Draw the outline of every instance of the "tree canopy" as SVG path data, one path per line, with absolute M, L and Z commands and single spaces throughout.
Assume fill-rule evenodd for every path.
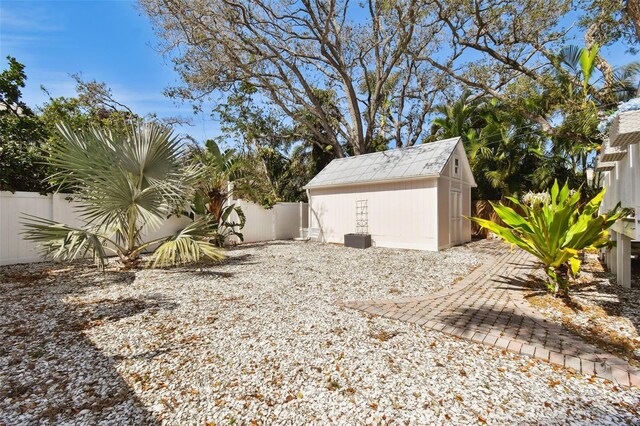
M 47 168 L 42 163 L 44 159 L 40 150 L 46 138 L 47 130 L 45 125 L 23 101 L 21 89 L 25 87 L 26 76 L 24 65 L 18 62 L 14 57 L 7 56 L 8 68 L 0 73 L 0 190 L 7 191 L 23 191 L 46 192 L 48 188 L 43 179 L 47 176 Z
M 235 189 L 242 196 L 269 207 L 276 202 L 305 200 L 304 184 L 334 158 L 414 145 L 449 136 L 462 136 L 479 184 L 475 197 L 498 198 L 530 190 L 545 190 L 556 177 L 582 185 L 602 142 L 597 123 L 621 101 L 638 95 L 640 64 L 631 62 L 615 68 L 602 53 L 602 47 L 617 44 L 632 53 L 640 44 L 638 2 L 627 0 L 475 0 L 368 0 L 360 3 L 347 0 L 138 0 L 156 28 L 160 50 L 172 60 L 182 79 L 178 86 L 167 89 L 166 94 L 201 108 L 214 96 L 219 102 L 210 112 L 222 127 L 214 142 L 232 154 L 249 184 Z M 53 98 L 36 111 L 21 102 L 20 90 L 26 78 L 24 67 L 12 58 L 0 81 L 2 133 L 2 169 L 30 170 L 29 177 L 17 176 L 2 181 L 2 189 L 48 190 L 40 184 L 48 145 L 60 140 L 52 128 L 61 120 L 80 130 L 94 126 L 122 129 L 141 117 L 115 99 L 106 83 L 84 80 L 76 74 L 77 96 Z M 171 118 L 162 121 L 172 124 L 183 119 Z M 205 141 L 194 141 L 198 148 L 202 151 Z

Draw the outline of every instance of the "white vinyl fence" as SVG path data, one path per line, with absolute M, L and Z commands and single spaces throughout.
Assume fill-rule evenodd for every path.
M 292 239 L 300 236 L 303 228 L 308 226 L 308 203 L 285 203 L 278 203 L 270 209 L 265 209 L 259 205 L 251 202 L 240 200 L 231 201 L 241 208 L 246 217 L 246 223 L 244 228 L 240 231 L 243 235 L 245 243 L 276 240 Z
M 75 210 L 74 202 L 69 200 L 65 194 L 42 195 L 30 192 L 0 192 L 0 265 L 35 262 L 43 260 L 35 244 L 24 240 L 21 234 L 25 215 L 32 215 L 52 220 L 72 226 L 81 227 L 83 224 Z M 242 231 L 245 242 L 255 242 L 299 237 L 302 228 L 307 227 L 307 203 L 279 203 L 269 210 L 255 204 L 240 200 L 233 201 L 242 208 L 247 220 L 245 227 Z M 190 219 L 183 217 L 170 217 L 161 228 L 149 233 L 143 233 L 143 241 L 171 235 L 188 224 Z

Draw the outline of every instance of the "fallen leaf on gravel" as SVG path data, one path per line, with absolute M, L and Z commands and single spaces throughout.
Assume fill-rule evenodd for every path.
M 381 331 L 376 331 L 369 334 L 370 337 L 379 340 L 383 342 L 387 341 L 398 335 L 398 332 L 394 331 L 389 331 L 379 330 Z
M 349 387 L 347 388 L 343 391 L 343 392 L 347 394 L 351 394 L 351 395 L 356 393 L 356 391 L 353 387 Z
M 583 375 L 568 380 L 564 370 L 539 362 L 525 374 L 518 369 L 528 363 L 521 357 L 405 323 L 336 306 L 338 301 L 388 298 L 388 288 L 396 288 L 408 297 L 434 294 L 485 258 L 475 248 L 479 242 L 437 253 L 376 248 L 361 252 L 317 243 L 278 242 L 230 247 L 226 261 L 199 269 L 188 266 L 162 271 L 96 272 L 91 264 L 70 267 L 69 271 L 23 286 L 0 281 L 0 416 L 6 424 L 168 424 L 220 425 L 285 424 L 481 424 L 484 414 L 491 425 L 513 424 L 517 412 L 523 413 L 520 424 L 549 424 L 566 419 L 563 412 L 574 402 L 571 419 L 584 424 L 633 424 L 639 416 L 633 410 L 640 400 L 637 391 L 620 387 L 616 393 L 599 378 L 591 384 Z M 52 264 L 0 267 L 0 273 L 37 271 Z M 72 326 L 85 320 L 95 321 L 81 334 Z M 342 386 L 334 391 L 327 389 L 330 377 Z M 243 296 L 241 301 L 220 302 L 222 298 Z M 555 379 L 563 384 L 555 389 L 547 384 Z M 24 329 L 20 336 L 10 334 L 16 328 Z M 159 402 L 165 396 L 172 409 Z M 551 408 L 545 408 L 544 401 L 554 402 Z M 68 386 L 55 384 L 68 379 Z M 226 273 L 230 278 L 215 278 Z

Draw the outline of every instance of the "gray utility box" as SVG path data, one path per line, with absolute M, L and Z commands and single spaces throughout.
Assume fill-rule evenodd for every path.
M 344 246 L 348 247 L 364 249 L 371 247 L 372 243 L 371 236 L 370 234 L 355 234 L 344 234 Z

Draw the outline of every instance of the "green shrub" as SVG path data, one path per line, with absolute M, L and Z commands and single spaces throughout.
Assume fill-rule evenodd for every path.
M 513 197 L 507 197 L 514 205 L 515 209 L 504 205 L 491 203 L 497 214 L 507 226 L 502 226 L 491 221 L 479 218 L 468 218 L 493 232 L 506 241 L 523 249 L 537 257 L 543 264 L 548 279 L 547 284 L 549 291 L 564 296 L 568 296 L 570 279 L 576 277 L 582 264 L 579 255 L 582 249 L 609 247 L 614 244 L 609 238 L 608 230 L 616 221 L 629 213 L 629 209 L 621 209 L 619 204 L 612 210 L 605 214 L 598 213 L 605 191 L 604 189 L 584 205 L 580 205 L 580 191 L 570 192 L 567 183 L 560 189 L 556 181 L 547 197 L 539 197 L 537 201 L 529 204 L 521 202 Z

